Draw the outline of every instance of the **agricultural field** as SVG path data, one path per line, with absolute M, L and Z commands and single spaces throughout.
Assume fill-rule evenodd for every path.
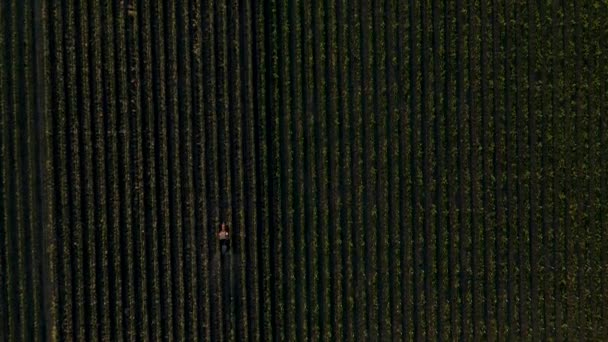
M 233 341 L 608 340 L 608 5 L 606 1 L 515 0 L 188 0 L 1 0 L 0 5 L 0 341 L 119 341 L 126 340 Z

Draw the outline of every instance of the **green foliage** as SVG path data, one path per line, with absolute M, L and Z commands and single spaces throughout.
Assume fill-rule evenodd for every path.
M 345 0 L 235 1 L 9 1 L 0 1 L 0 340 L 348 340 L 541 340 L 546 339 L 599 340 L 608 335 L 608 241 L 607 13 L 605 1 L 349 1 Z M 223 221 L 231 228 L 231 256 L 222 258 L 215 234 Z

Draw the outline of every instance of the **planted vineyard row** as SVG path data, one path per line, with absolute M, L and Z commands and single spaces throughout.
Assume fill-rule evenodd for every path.
M 604 1 L 404 1 L 294 0 L 88 1 L 8 0 L 0 3 L 0 340 L 278 340 L 376 341 L 393 340 L 599 340 L 608 336 L 608 60 L 608 9 Z M 223 222 L 230 229 L 230 250 L 222 255 L 217 234 Z

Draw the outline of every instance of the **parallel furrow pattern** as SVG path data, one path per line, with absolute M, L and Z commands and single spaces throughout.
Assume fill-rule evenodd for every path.
M 127 340 L 257 341 L 546 340 L 602 340 L 608 336 L 608 10 L 606 1 L 361 0 L 191 0 L 187 1 L 85 0 L 8 0 L 0 2 L 0 341 Z M 216 234 L 223 222 L 231 229 L 231 250 L 223 255 Z

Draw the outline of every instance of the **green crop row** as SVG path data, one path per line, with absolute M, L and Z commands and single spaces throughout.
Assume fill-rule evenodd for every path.
M 81 340 L 276 340 L 379 341 L 398 340 L 602 340 L 608 336 L 608 60 L 608 9 L 605 1 L 422 0 L 418 1 L 279 0 L 101 1 L 6 0 L 0 2 L 0 341 Z M 224 222 L 230 227 L 230 251 L 222 255 L 216 233 Z

